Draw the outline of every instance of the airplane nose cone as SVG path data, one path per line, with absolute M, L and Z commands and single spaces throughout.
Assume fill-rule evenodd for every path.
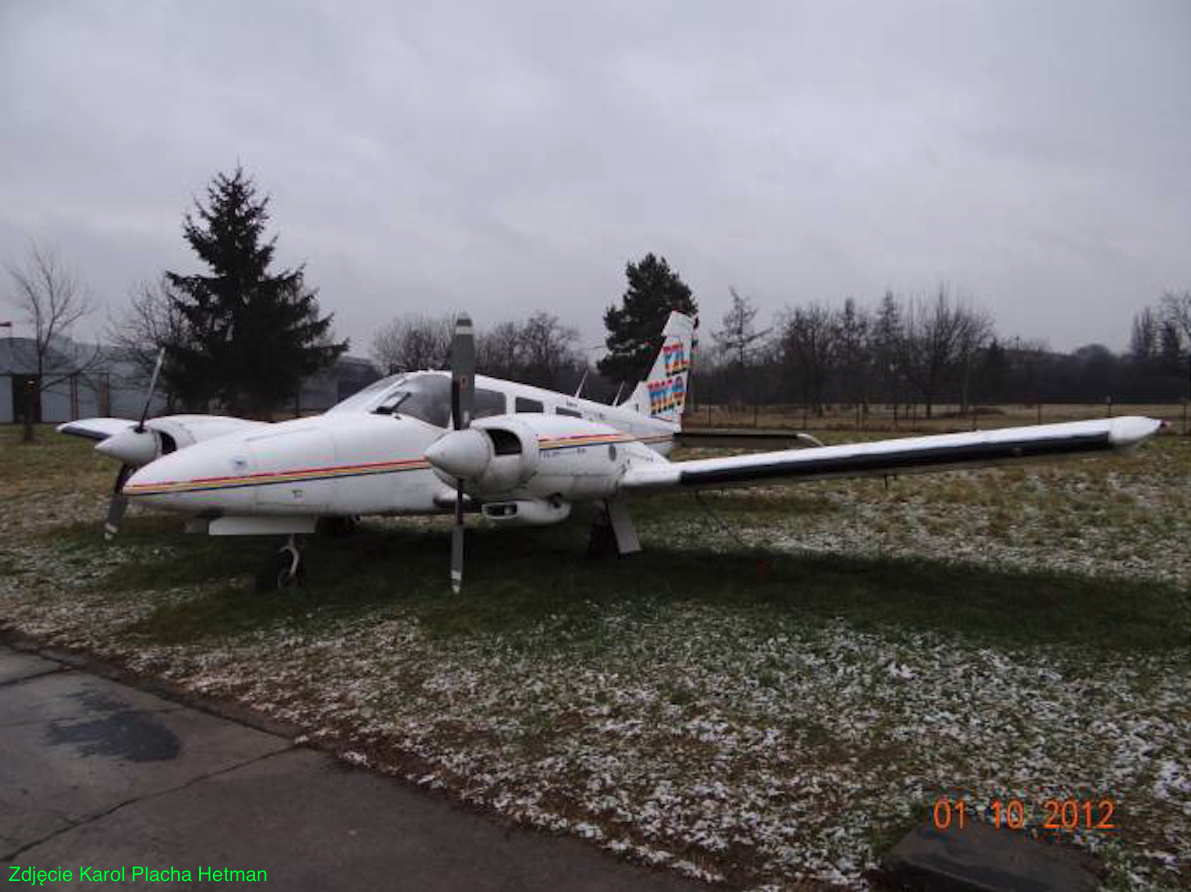
M 125 464 L 139 467 L 147 464 L 157 457 L 157 441 L 153 433 L 148 430 L 138 431 L 133 427 L 102 440 L 94 447 L 97 452 L 120 461 Z
M 485 471 L 491 458 L 491 448 L 489 439 L 477 429 L 450 432 L 428 447 L 424 454 L 426 459 L 437 469 L 453 477 L 465 479 L 476 479 Z
M 125 481 L 121 491 L 126 496 L 133 498 L 141 496 L 158 495 L 162 484 L 166 479 L 160 472 L 160 468 L 146 466 L 140 468 L 130 475 Z

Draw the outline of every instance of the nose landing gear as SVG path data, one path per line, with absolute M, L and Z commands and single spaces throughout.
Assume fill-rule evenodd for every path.
M 292 533 L 278 551 L 270 555 L 257 571 L 255 585 L 257 593 L 297 588 L 305 578 L 305 567 L 296 537 Z

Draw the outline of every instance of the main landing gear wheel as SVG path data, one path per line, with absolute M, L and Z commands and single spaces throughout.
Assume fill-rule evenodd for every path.
M 256 577 L 256 591 L 262 593 L 277 590 L 284 590 L 296 588 L 305 580 L 305 565 L 295 538 L 291 535 L 283 546 L 276 552 L 270 555 L 258 570 Z
M 606 509 L 601 508 L 592 520 L 587 553 L 587 558 L 597 560 L 606 559 L 618 556 L 618 552 L 616 540 L 609 515 Z

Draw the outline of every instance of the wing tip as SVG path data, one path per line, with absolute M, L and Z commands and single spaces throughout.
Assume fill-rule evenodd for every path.
M 1149 438 L 1166 426 L 1164 421 L 1143 416 L 1123 416 L 1112 420 L 1110 424 L 1109 439 L 1114 447 L 1123 449 L 1134 446 Z

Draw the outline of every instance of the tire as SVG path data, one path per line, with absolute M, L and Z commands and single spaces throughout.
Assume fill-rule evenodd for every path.
M 285 590 L 298 588 L 304 583 L 306 574 L 304 561 L 299 560 L 296 571 L 291 571 L 290 567 L 292 563 L 288 555 L 284 555 L 284 561 L 277 574 L 276 586 L 278 590 Z
M 606 512 L 602 512 L 594 518 L 591 527 L 587 553 L 588 559 L 599 560 L 606 559 L 619 555 L 615 535 Z
M 292 558 L 288 552 L 280 551 L 270 556 L 261 566 L 256 573 L 255 582 L 255 589 L 257 593 L 266 593 L 281 590 L 287 590 L 299 587 L 304 582 L 306 573 L 304 560 L 299 560 L 296 572 L 291 572 Z

